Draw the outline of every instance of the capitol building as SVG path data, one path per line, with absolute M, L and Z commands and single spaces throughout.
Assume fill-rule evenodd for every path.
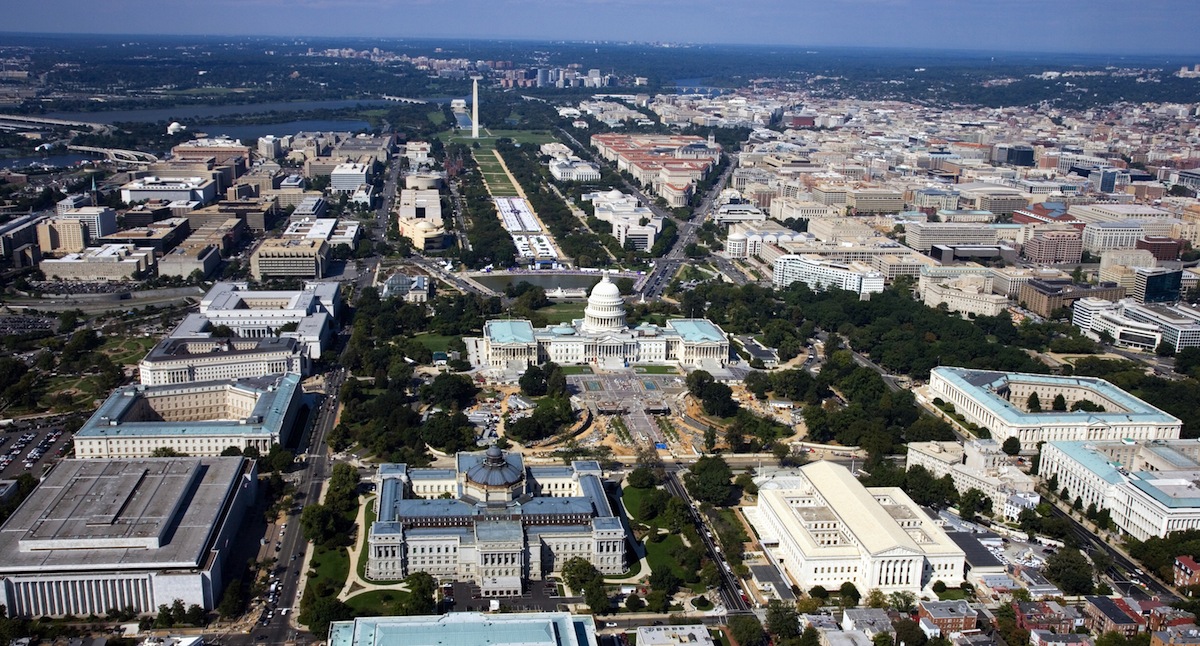
M 589 295 L 583 319 L 535 329 L 528 319 L 498 319 L 485 322 L 481 357 L 493 368 L 515 368 L 522 371 L 528 365 L 550 361 L 560 364 L 592 364 L 610 368 L 619 368 L 635 363 L 667 363 L 713 369 L 723 368 L 727 363 L 730 351 L 729 339 L 721 328 L 707 319 L 672 319 L 662 327 L 646 323 L 632 328 L 626 325 L 624 301 L 617 286 L 605 274 Z

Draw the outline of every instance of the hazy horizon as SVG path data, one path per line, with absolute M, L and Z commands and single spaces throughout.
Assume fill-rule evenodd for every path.
M 1197 56 L 1200 64 L 1200 46 L 1194 38 L 1195 25 L 1200 23 L 1200 3 L 1151 0 L 1136 4 L 1121 0 L 1058 0 L 1049 3 L 1031 0 L 796 0 L 788 3 L 781 0 L 580 0 L 571 4 L 544 0 L 461 0 L 451 3 L 417 0 L 181 0 L 167 3 L 149 0 L 49 0 L 38 3 L 23 3 L 7 12 L 6 32 L 34 35 L 124 35 L 331 38 L 454 39 L 462 40 L 675 43 L 697 45 L 745 45 L 977 51 L 1164 56 Z

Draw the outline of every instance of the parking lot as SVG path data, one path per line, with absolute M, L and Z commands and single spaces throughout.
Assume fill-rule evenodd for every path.
M 64 455 L 70 437 L 62 431 L 61 427 L 40 428 L 36 427 L 7 426 L 0 435 L 0 478 L 15 478 L 24 473 L 30 473 L 39 477 L 47 466 Z

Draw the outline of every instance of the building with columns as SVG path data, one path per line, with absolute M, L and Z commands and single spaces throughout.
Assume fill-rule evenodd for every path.
M 300 390 L 300 374 L 291 373 L 257 378 L 243 378 L 156 386 L 132 385 L 116 389 L 74 435 L 76 456 L 80 458 L 107 459 L 150 457 L 158 448 L 192 456 L 219 456 L 228 447 L 253 448 L 265 455 L 273 444 L 286 444 L 303 404 L 303 395 Z
M 527 320 L 504 319 L 487 321 L 484 326 L 482 358 L 493 368 L 515 367 L 522 372 L 529 363 L 592 364 L 619 367 L 635 363 L 669 363 L 701 367 L 706 366 L 717 368 L 725 366 L 730 354 L 728 338 L 721 328 L 707 319 L 671 319 L 662 327 L 646 324 L 631 328 L 626 325 L 624 301 L 617 286 L 605 274 L 589 296 L 583 319 L 537 329 Z
M 1035 447 L 1039 442 L 1087 440 L 1091 441 L 1175 439 L 1179 437 L 1182 425 L 1181 420 L 1118 388 L 1106 380 L 1088 377 L 1012 373 L 940 366 L 931 371 L 928 389 L 931 397 L 946 401 L 968 422 L 988 429 L 995 440 L 1001 442 L 1010 437 L 1017 437 L 1022 447 Z M 1058 395 L 1062 394 L 1067 410 L 1051 411 L 1052 403 Z M 1041 410 L 1030 410 L 1030 396 L 1036 393 Z M 1081 402 L 1090 402 L 1092 410 L 1072 409 Z
M 109 460 L 67 459 L 55 464 L 21 506 L 0 527 L 0 548 L 5 556 L 0 565 L 0 602 L 10 617 L 102 616 L 114 608 L 150 615 L 177 599 L 210 610 L 215 608 L 225 587 L 224 573 L 229 565 L 239 569 L 245 561 L 228 563 L 238 532 L 254 506 L 258 481 L 255 461 L 241 457 L 181 457 Z
M 757 507 L 746 508 L 746 516 L 757 531 L 762 543 L 789 580 L 804 590 L 819 585 L 832 590 L 849 581 L 860 590 L 919 593 L 938 579 L 952 588 L 964 582 L 965 554 L 930 517 L 899 488 L 881 487 L 865 488 L 846 467 L 827 461 L 818 461 L 796 469 L 776 471 L 754 479 L 759 488 Z
M 405 464 L 385 464 L 377 471 L 377 521 L 370 525 L 366 577 L 373 580 L 399 580 L 414 572 L 425 572 L 442 581 L 470 581 L 480 586 L 484 597 L 520 596 L 526 580 L 543 580 L 574 556 L 586 559 L 605 575 L 625 572 L 626 537 L 624 527 L 608 502 L 598 462 L 577 460 L 570 466 L 526 467 L 520 453 L 506 452 L 493 445 L 485 452 L 458 452 L 453 469 L 409 469 Z

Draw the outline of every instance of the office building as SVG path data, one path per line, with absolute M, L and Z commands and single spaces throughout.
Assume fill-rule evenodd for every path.
M 1073 204 L 1068 207 L 1068 214 L 1077 219 L 1086 223 L 1151 220 L 1165 218 L 1171 216 L 1170 212 L 1154 206 L 1134 204 Z
M 1076 301 L 1072 309 L 1072 323 L 1093 338 L 1099 339 L 1103 338 L 1114 345 L 1150 351 L 1155 350 L 1162 341 L 1161 327 L 1156 323 L 1149 323 L 1137 320 L 1125 315 L 1125 309 L 1134 304 L 1126 299 L 1115 302 L 1094 298 L 1085 298 Z
M 324 277 L 328 262 L 329 244 L 323 240 L 305 239 L 281 239 L 265 239 L 254 251 L 251 256 L 251 275 L 257 280 L 276 278 L 304 278 L 319 279 Z
M 1073 230 L 1053 230 L 1040 232 L 1024 244 L 1022 248 L 1022 256 L 1032 263 L 1043 265 L 1070 263 L 1080 263 L 1083 249 L 1081 232 Z
M 792 582 L 803 590 L 818 585 L 834 590 L 848 581 L 859 589 L 917 593 L 938 579 L 952 588 L 964 582 L 965 554 L 932 519 L 898 487 L 865 488 L 844 466 L 821 460 L 793 470 L 773 472 L 754 479 L 759 489 L 757 505 L 746 514 L 765 547 Z
M 330 173 L 330 190 L 336 193 L 353 193 L 361 186 L 369 183 L 370 175 L 370 168 L 364 164 L 352 163 L 338 163 Z
M 592 615 L 574 615 L 564 612 L 537 612 L 494 614 L 474 612 L 456 612 L 438 616 L 361 617 L 353 620 L 330 623 L 327 646 L 381 646 L 385 644 L 413 646 L 598 646 L 596 627 Z
M 75 209 L 94 206 L 93 197 L 91 193 L 82 193 L 69 195 L 57 202 L 55 211 L 57 215 L 63 215 L 68 211 Z
M 81 252 L 88 247 L 89 239 L 87 227 L 83 221 L 77 219 L 59 218 L 52 218 L 36 223 L 36 237 L 39 250 L 43 255 L 73 254 Z
M 80 208 L 70 209 L 55 217 L 61 219 L 78 220 L 83 224 L 90 243 L 100 238 L 117 232 L 117 213 L 109 207 L 82 207 Z
M 992 438 L 1001 443 L 1009 437 L 1017 437 L 1022 447 L 1032 447 L 1043 441 L 1146 439 L 1171 439 L 1179 437 L 1182 421 L 1120 389 L 1103 379 L 1002 372 L 941 366 L 932 369 L 928 388 L 930 395 L 953 405 L 966 421 L 989 430 Z M 1077 403 L 1086 400 L 1103 411 L 1071 410 Z M 1067 411 L 1049 410 L 1058 395 L 1063 396 Z M 1030 410 L 1029 399 L 1036 392 L 1042 411 Z
M 303 405 L 299 374 L 293 373 L 248 379 L 231 379 L 157 386 L 133 385 L 116 389 L 74 435 L 76 457 L 90 459 L 107 459 L 149 457 L 157 450 L 169 449 L 190 456 L 217 456 L 230 447 L 255 449 L 265 456 L 273 444 L 286 444 Z
M 198 312 L 188 314 L 171 334 L 171 338 L 213 337 L 213 329 L 228 328 L 235 337 L 252 339 L 282 337 L 295 338 L 304 344 L 311 359 L 317 359 L 330 342 L 341 310 L 340 285 L 335 282 L 309 282 L 301 290 L 250 290 L 246 283 L 220 282 L 215 284 L 201 300 Z
M 333 218 L 311 219 L 290 219 L 287 229 L 279 236 L 283 239 L 326 241 L 330 247 L 344 246 L 354 248 L 359 237 L 360 226 L 358 222 L 344 218 Z
M 1132 295 L 1134 301 L 1141 304 L 1154 303 L 1173 303 L 1179 301 L 1181 296 L 1182 271 L 1168 269 L 1160 267 L 1134 269 L 1134 284 Z
M 1122 533 L 1140 540 L 1173 532 L 1200 528 L 1200 498 L 1193 483 L 1200 477 L 1200 449 L 1195 440 L 1166 439 L 1156 440 L 1115 439 L 1108 441 L 1099 440 L 1052 442 L 1043 445 L 1039 471 L 1043 478 L 1056 478 L 1058 487 L 1066 489 L 1072 498 L 1079 497 L 1085 506 L 1094 504 L 1097 509 L 1107 509 L 1113 521 Z
M 685 644 L 696 646 L 716 646 L 717 643 L 709 633 L 709 628 L 703 624 L 694 624 L 690 625 L 660 625 L 638 626 L 636 633 L 636 643 L 642 646 L 678 646 Z
M 1111 250 L 1134 249 L 1139 239 L 1143 238 L 1146 234 L 1142 224 L 1136 221 L 1101 221 L 1087 224 L 1083 229 L 1082 238 L 1083 249 L 1093 254 L 1098 254 Z
M 190 235 L 191 229 L 187 218 L 175 217 L 156 221 L 146 226 L 122 230 L 93 240 L 94 244 L 124 244 L 152 248 L 157 256 L 161 256 L 172 249 Z
M 847 194 L 847 206 L 853 209 L 856 214 L 860 215 L 869 214 L 898 213 L 904 210 L 904 198 L 901 192 L 888 189 L 871 189 L 865 188 L 852 190 Z
M 1064 309 L 1068 309 L 1079 299 L 1091 297 L 1114 301 L 1124 298 L 1126 292 L 1125 288 L 1115 283 L 1100 283 L 1096 285 L 1077 284 L 1070 278 L 1064 279 L 1031 279 L 1021 285 L 1017 298 L 1021 306 L 1042 317 L 1049 317 Z
M 637 363 L 667 363 L 720 369 L 728 363 L 730 348 L 728 338 L 721 328 L 707 319 L 669 319 L 664 327 L 646 324 L 631 329 L 625 325 L 625 305 L 618 288 L 606 275 L 591 291 L 583 319 L 537 329 L 527 320 L 491 320 L 484 323 L 483 354 L 491 368 L 518 368 L 523 372 L 528 363 L 593 364 L 616 367 Z
M 962 495 L 971 489 L 979 490 L 992 501 L 993 511 L 998 514 L 1004 502 L 1010 495 L 1020 493 L 1025 494 L 1032 493 L 1036 497 L 1034 479 L 1011 464 L 1012 459 L 1001 451 L 999 443 L 993 440 L 974 440 L 964 443 L 951 441 L 909 442 L 906 468 L 911 469 L 915 466 L 921 466 L 939 479 L 947 475 L 951 476 L 956 490 Z
M 241 568 L 244 563 L 227 563 L 237 534 L 256 501 L 257 474 L 254 461 L 238 457 L 183 457 L 143 459 L 68 459 L 60 461 L 0 529 L 0 548 L 6 556 L 0 563 L 0 600 L 10 616 L 24 618 L 104 615 L 113 609 L 129 609 L 138 614 L 154 614 L 160 606 L 169 606 L 177 599 L 212 611 L 224 591 L 226 569 Z
M 1009 304 L 1008 298 L 991 292 L 991 278 L 978 275 L 967 274 L 958 277 L 926 282 L 920 291 L 925 305 L 935 308 L 944 305 L 949 311 L 974 316 L 996 316 L 1004 312 Z
M 291 337 L 272 337 L 255 339 L 202 337 L 194 338 L 168 338 L 155 345 L 139 363 L 140 383 L 147 386 L 158 386 L 233 379 L 259 378 L 277 374 L 294 373 L 303 377 L 309 374 L 311 362 L 304 344 Z
M 1176 239 L 1160 236 L 1147 236 L 1136 241 L 1135 245 L 1135 249 L 1151 251 L 1155 259 L 1162 261 L 1172 261 L 1178 259 L 1181 248 L 1181 242 Z
M 205 204 L 216 200 L 218 185 L 214 179 L 202 177 L 169 177 L 147 176 L 130 181 L 121 187 L 121 200 L 128 204 L 146 201 L 193 201 Z
M 238 169 L 239 176 L 247 166 L 251 157 L 252 147 L 241 144 L 240 140 L 222 137 L 196 139 L 174 146 L 171 150 L 172 158 L 184 161 L 203 161 L 213 159 L 218 166 L 232 166 Z
M 1178 351 L 1188 347 L 1200 346 L 1200 311 L 1193 306 L 1181 303 L 1174 306 L 1163 304 L 1146 304 L 1124 303 L 1121 314 L 1133 320 L 1157 326 L 1163 342 Z
M 207 278 L 213 274 L 219 266 L 221 261 L 220 249 L 217 245 L 200 242 L 194 243 L 185 243 L 165 253 L 157 262 L 159 276 L 176 276 L 184 278 L 190 278 L 195 272 L 199 272 L 202 278 Z
M 43 272 L 47 279 L 88 282 L 117 281 L 125 281 L 148 277 L 154 274 L 156 267 L 155 249 L 123 244 L 107 244 L 99 247 L 89 247 L 79 253 L 66 254 L 59 258 L 43 260 L 39 265 L 39 269 Z
M 454 469 L 410 469 L 404 464 L 384 464 L 376 474 L 378 519 L 369 528 L 367 579 L 398 580 L 413 572 L 425 572 L 442 581 L 469 581 L 479 586 L 483 597 L 509 597 L 522 595 L 525 580 L 542 580 L 556 572 L 571 558 L 584 558 L 604 575 L 625 572 L 626 533 L 619 517 L 613 512 L 606 496 L 600 465 L 593 461 L 574 461 L 570 466 L 526 467 L 522 455 L 492 446 L 485 451 L 457 453 Z
M 819 291 L 830 288 L 836 288 L 854 292 L 863 297 L 869 294 L 882 292 L 884 288 L 884 275 L 864 265 L 838 263 L 810 255 L 787 255 L 779 256 L 774 262 L 773 273 L 773 283 L 776 288 L 783 289 L 796 282 L 803 282 L 811 289 Z
M 905 241 L 908 246 L 918 251 L 927 252 L 935 245 L 995 245 L 998 239 L 996 229 L 986 224 L 965 223 L 929 222 L 924 223 L 914 222 L 905 226 Z

